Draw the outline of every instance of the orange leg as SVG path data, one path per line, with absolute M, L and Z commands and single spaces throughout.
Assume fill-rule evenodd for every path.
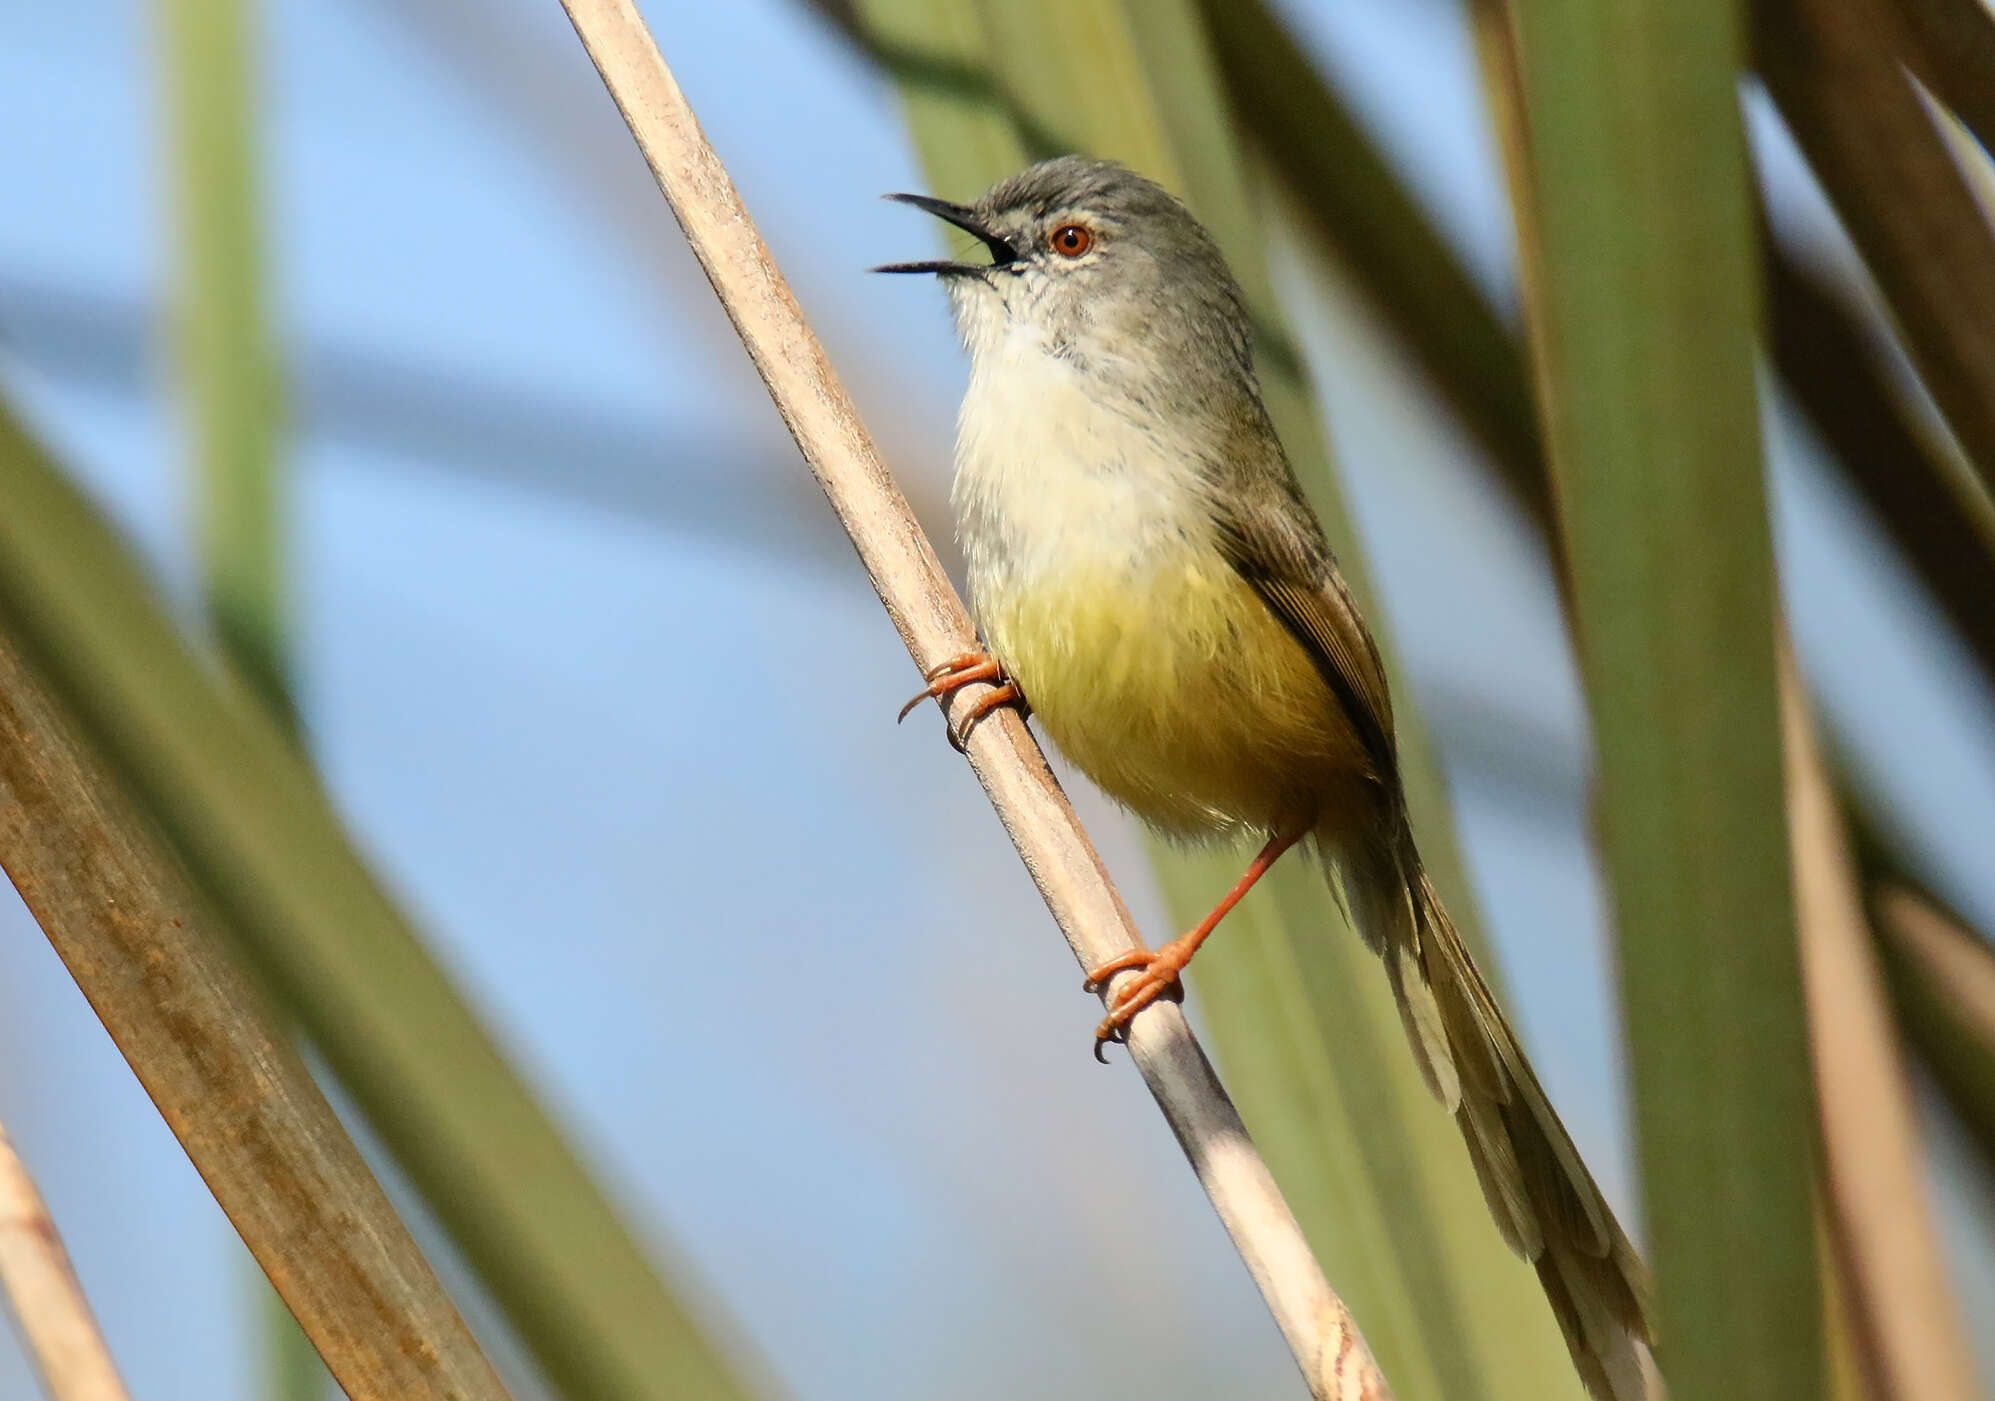
M 982 681 L 993 686 L 992 690 L 972 703 L 958 726 L 949 730 L 950 743 L 960 751 L 971 730 L 993 710 L 1005 705 L 1024 705 L 1024 698 L 1016 683 L 1005 676 L 1000 666 L 986 651 L 972 651 L 951 658 L 924 674 L 928 685 L 901 708 L 896 721 L 904 721 L 916 706 L 929 699 L 941 701 L 966 685 Z
M 1103 1048 L 1110 1041 L 1124 1039 L 1129 1021 L 1154 1001 L 1177 988 L 1180 975 L 1207 937 L 1278 859 L 1308 832 L 1307 825 L 1273 835 L 1251 863 L 1240 880 L 1195 928 L 1155 950 L 1137 949 L 1121 955 L 1089 971 L 1085 986 L 1088 991 L 1097 991 L 1120 971 L 1141 970 L 1141 974 L 1111 996 L 1107 1014 L 1095 1031 L 1095 1057 L 1104 1061 Z

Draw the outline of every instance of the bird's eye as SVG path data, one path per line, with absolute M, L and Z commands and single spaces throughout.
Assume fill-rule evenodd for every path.
M 1093 243 L 1093 234 L 1085 227 L 1078 224 L 1066 224 L 1054 231 L 1049 239 L 1049 246 L 1057 253 L 1068 258 L 1078 258 L 1088 252 Z

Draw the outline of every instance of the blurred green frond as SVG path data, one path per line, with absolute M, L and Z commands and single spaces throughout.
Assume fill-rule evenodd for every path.
M 1759 294 L 1751 181 L 1737 96 L 1740 17 L 1724 0 L 1626 0 L 1610 8 L 1555 0 L 1516 3 L 1537 249 L 1531 321 L 1598 749 L 1601 844 L 1616 909 L 1649 1231 L 1662 1305 L 1661 1357 L 1675 1395 L 1804 1401 L 1823 1390 L 1822 1302 L 1813 1217 L 1814 1113 L 1786 839 L 1774 661 L 1775 590 L 1753 364 Z
M 1946 449 L 1885 379 L 1877 351 L 1860 329 L 1845 295 L 1778 248 L 1768 232 L 1764 267 L 1773 353 L 1785 383 L 1847 477 L 1992 681 L 1995 676 L 1995 505 L 1950 460 Z
M 1314 70 L 1262 0 L 1205 0 L 1208 23 L 1242 123 L 1311 218 L 1309 232 L 1330 249 L 1409 347 L 1484 449 L 1501 482 L 1542 534 L 1555 559 L 1560 548 L 1522 352 L 1447 244 L 1332 88 Z M 1995 510 L 1919 422 L 1862 329 L 1859 312 L 1824 276 L 1799 260 L 1768 233 L 1763 241 L 1770 353 L 1784 381 L 1842 470 L 1992 679 L 1995 675 Z M 1920 0 L 1931 9 L 1955 9 L 1959 0 Z M 1499 10 L 1492 19 L 1478 12 L 1478 25 L 1505 23 Z
M 23 648 L 224 917 L 257 975 L 278 994 L 436 1212 L 550 1378 L 569 1396 L 599 1401 L 742 1397 L 747 1393 L 648 1261 L 597 1185 L 355 851 L 313 774 L 266 709 L 226 674 L 210 674 L 176 632 L 125 545 L 10 418 L 0 424 L 0 611 L 17 629 Z
M 1202 0 L 1201 6 L 1231 99 L 1241 123 L 1310 216 L 1312 236 L 1335 254 L 1392 329 L 1404 340 L 1487 454 L 1502 483 L 1530 517 L 1547 523 L 1552 511 L 1538 428 L 1520 348 L 1471 276 L 1364 130 L 1263 0 Z
M 262 1347 L 259 1361 L 266 1384 L 264 1395 L 271 1401 L 324 1401 L 329 1377 L 311 1341 L 280 1296 L 260 1276 L 252 1281 L 256 1286 L 252 1299 L 260 1312 Z
M 194 454 L 193 473 L 206 603 L 222 649 L 280 719 L 295 722 L 295 705 L 286 681 L 283 501 L 287 495 L 279 447 L 282 375 L 265 307 L 254 135 L 255 87 L 249 0 L 164 0 L 158 9 L 165 37 L 163 86 L 169 97 L 180 233 L 176 349 Z M 264 1338 L 264 1369 L 271 1401 L 322 1401 L 327 1382 L 316 1353 L 287 1310 L 260 1278 L 253 1281 Z
M 296 1052 L 267 1016 L 257 990 L 239 972 L 215 915 L 90 745 L 40 668 L 17 648 L 17 635 L 34 629 L 19 592 L 0 589 L 0 864 L 244 1242 L 313 1334 L 349 1395 L 431 1401 L 506 1401 L 506 1391 Z M 16 486 L 33 448 L 6 420 L 0 420 L 0 481 Z
M 253 53 L 249 0 L 160 0 L 165 90 L 169 98 L 174 202 L 179 226 L 175 350 L 196 477 L 200 550 L 206 599 L 226 652 L 277 713 L 291 713 L 284 655 L 283 479 L 278 441 L 283 421 L 283 377 L 268 317 L 254 144 Z

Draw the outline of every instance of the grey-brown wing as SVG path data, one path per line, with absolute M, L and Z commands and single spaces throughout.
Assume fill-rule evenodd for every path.
M 1312 516 L 1298 495 L 1281 490 L 1258 493 L 1222 504 L 1215 515 L 1221 549 L 1235 569 L 1310 654 L 1349 715 L 1380 779 L 1397 776 L 1391 703 L 1381 658 Z

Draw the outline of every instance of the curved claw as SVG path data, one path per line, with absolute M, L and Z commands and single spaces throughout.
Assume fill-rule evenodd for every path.
M 1128 1026 L 1137 1015 L 1162 997 L 1181 1002 L 1184 993 L 1180 976 L 1197 944 L 1187 936 L 1155 950 L 1133 949 L 1090 970 L 1083 988 L 1090 992 L 1100 992 L 1119 973 L 1135 970 L 1140 974 L 1108 999 L 1107 1013 L 1095 1030 L 1094 1056 L 1098 1062 L 1107 1063 L 1102 1049 L 1111 1042 L 1126 1043 Z
M 975 727 L 993 711 L 1008 705 L 1015 705 L 1024 710 L 1025 704 L 1022 693 L 1015 682 L 1006 680 L 973 702 L 957 726 L 951 730 L 951 742 L 960 754 L 965 752 L 964 746 Z
M 972 704 L 958 725 L 947 728 L 949 742 L 960 754 L 965 752 L 965 742 L 975 726 L 993 710 L 1006 705 L 1015 705 L 1024 710 L 1026 703 L 1017 684 L 1006 677 L 998 663 L 986 652 L 969 652 L 949 659 L 923 673 L 929 684 L 907 701 L 897 714 L 896 723 L 900 723 L 926 699 L 942 700 L 967 685 L 977 682 L 989 683 L 993 689 Z

